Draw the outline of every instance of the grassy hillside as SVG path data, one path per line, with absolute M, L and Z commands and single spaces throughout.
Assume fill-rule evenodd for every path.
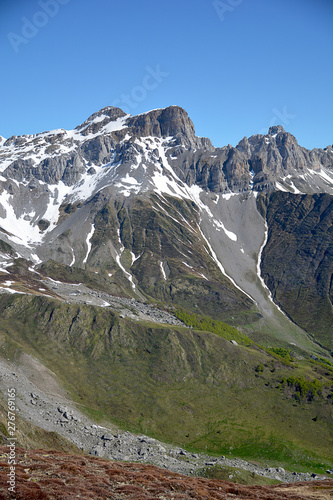
M 143 432 L 163 440 L 176 443 L 189 449 L 237 456 L 285 465 L 294 469 L 305 467 L 322 470 L 333 460 L 332 420 L 333 416 L 332 393 L 332 368 L 328 363 L 319 361 L 296 360 L 282 352 L 268 351 L 253 344 L 234 345 L 224 338 L 221 330 L 218 335 L 210 332 L 138 322 L 120 318 L 108 310 L 92 306 L 69 304 L 43 297 L 21 296 L 3 296 L 0 308 L 0 330 L 2 341 L 2 355 L 18 360 L 22 349 L 35 356 L 54 372 L 75 400 L 86 406 L 88 411 L 132 431 Z M 314 395 L 300 393 L 297 383 L 287 383 L 292 377 L 316 386 L 319 390 Z

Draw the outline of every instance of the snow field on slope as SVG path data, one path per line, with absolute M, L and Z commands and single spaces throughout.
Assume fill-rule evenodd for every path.
M 107 134 L 127 128 L 125 124 L 130 115 L 126 115 L 108 123 L 95 133 L 90 133 L 82 136 L 82 132 L 93 123 L 97 123 L 108 117 L 105 114 L 92 120 L 84 127 L 78 130 L 76 129 L 71 130 L 57 129 L 46 132 L 18 137 L 19 143 L 18 145 L 13 144 L 6 146 L 0 141 L 1 145 L 0 156 L 0 172 L 2 172 L 14 161 L 18 159 L 32 159 L 37 164 L 47 158 L 61 154 L 73 152 L 79 146 L 85 142 L 94 138 L 102 134 Z M 52 145 L 50 141 L 46 141 L 45 138 L 53 138 L 54 145 L 58 146 L 57 150 L 52 153 L 45 151 Z
M 5 212 L 3 218 L 0 214 L 0 225 L 13 236 L 10 237 L 11 241 L 29 247 L 40 243 L 46 234 L 55 228 L 59 215 L 59 208 L 66 198 L 71 199 L 71 201 L 87 199 L 99 189 L 103 188 L 103 179 L 113 166 L 111 161 L 108 165 L 99 166 L 93 165 L 97 173 L 92 176 L 86 173 L 82 175 L 80 181 L 72 186 L 67 186 L 61 181 L 53 185 L 48 185 L 50 194 L 46 210 L 38 214 L 38 218 L 47 220 L 50 224 L 44 233 L 40 232 L 39 227 L 27 219 L 27 215 L 31 218 L 34 214 L 23 212 L 18 215 L 14 207 L 15 199 L 4 191 L 0 196 L 0 204 Z M 18 159 L 32 159 L 37 166 L 44 159 L 73 151 L 78 147 L 78 143 L 83 143 L 103 133 L 108 133 L 125 128 L 125 123 L 129 115 L 126 115 L 104 126 L 99 132 L 85 136 L 80 133 L 84 131 L 58 129 L 38 134 L 23 136 L 19 139 L 25 139 L 24 143 L 17 146 L 13 144 L 1 147 L 0 158 L 0 172 L 4 171 L 12 162 Z M 56 142 L 58 134 L 61 134 L 61 143 L 56 151 L 52 154 L 45 152 L 52 145 L 44 139 L 48 137 L 54 137 Z M 87 126 L 94 122 L 97 123 L 107 116 L 103 115 L 90 121 Z M 110 185 L 116 175 L 111 175 L 106 184 Z M 20 182 L 13 180 L 17 185 L 27 185 L 26 181 Z M 0 180 L 6 182 L 7 178 L 1 176 Z M 43 185 L 43 181 L 36 181 Z
M 94 233 L 95 229 L 95 228 L 94 224 L 91 224 L 91 229 L 87 236 L 86 241 L 87 250 L 86 255 L 83 261 L 83 265 L 84 264 L 86 263 L 91 250 L 92 245 L 91 240 L 92 237 Z

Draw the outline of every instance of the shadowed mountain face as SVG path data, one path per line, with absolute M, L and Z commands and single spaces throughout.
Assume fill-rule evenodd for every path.
M 332 224 L 333 212 L 333 203 L 332 196 L 326 194 L 314 195 L 291 195 L 290 193 L 274 192 L 267 197 L 267 210 L 266 217 L 269 229 L 267 244 L 263 250 L 261 271 L 266 283 L 272 292 L 274 299 L 290 317 L 306 330 L 315 335 L 316 339 L 328 349 L 333 350 L 333 335 L 332 312 L 333 290 L 332 285 L 333 263 L 333 228 Z

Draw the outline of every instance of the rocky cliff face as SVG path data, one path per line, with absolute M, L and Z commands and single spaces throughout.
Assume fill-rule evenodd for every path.
M 132 159 L 136 139 L 152 137 L 165 140 L 166 155 L 177 175 L 189 185 L 195 183 L 214 192 L 282 189 L 296 193 L 298 187 L 293 185 L 293 178 L 297 177 L 297 185 L 316 192 L 317 188 L 310 177 L 318 173 L 316 179 L 320 178 L 321 168 L 332 170 L 333 158 L 333 150 L 331 146 L 324 149 L 308 150 L 299 146 L 294 136 L 284 131 L 283 127 L 279 126 L 270 127 L 267 135 L 258 135 L 242 139 L 235 148 L 229 145 L 222 148 L 214 148 L 209 139 L 196 137 L 194 127 L 185 110 L 176 106 L 155 110 L 136 116 L 126 115 L 120 108 L 107 107 L 92 115 L 81 125 L 69 132 L 62 129 L 30 136 L 12 137 L 1 143 L 0 159 L 2 175 L 20 182 L 35 179 L 51 184 L 62 181 L 69 186 L 75 184 L 91 164 L 106 164 L 116 158 L 117 162 Z M 321 175 L 321 184 L 326 176 Z M 90 176 L 95 173 L 91 169 Z
M 316 149 L 311 151 L 299 146 L 295 137 L 288 133 L 280 126 L 270 127 L 268 134 L 264 136 L 258 135 L 253 136 L 248 139 L 244 138 L 237 146 L 238 150 L 247 152 L 248 160 L 254 174 L 254 183 L 257 183 L 258 190 L 262 190 L 276 188 L 297 193 L 298 190 L 309 192 L 309 188 L 316 191 L 311 181 L 311 176 L 314 172 L 320 174 L 322 168 L 332 168 L 332 147 L 328 147 L 324 150 Z
M 333 194 L 333 148 L 310 150 L 300 147 L 295 138 L 280 126 L 270 128 L 267 135 L 258 135 L 242 139 L 236 147 L 214 148 L 209 139 L 196 137 L 193 124 L 183 108 L 172 106 L 134 116 L 126 115 L 120 108 L 106 107 L 93 114 L 82 124 L 70 131 L 61 129 L 28 136 L 12 137 L 0 143 L 0 220 L 1 240 L 11 248 L 11 254 L 3 253 L 1 283 L 11 283 L 4 290 L 15 288 L 18 274 L 15 258 L 21 257 L 37 265 L 54 261 L 70 269 L 71 274 L 86 272 L 88 281 L 104 291 L 142 298 L 142 293 L 165 301 L 199 308 L 204 313 L 215 313 L 218 317 L 231 320 L 246 312 L 243 323 L 252 306 L 255 315 L 273 318 L 274 305 L 265 286 L 271 289 L 273 297 L 294 321 L 314 333 L 313 323 L 299 322 L 297 314 L 286 306 L 287 288 L 292 280 L 293 266 L 276 265 L 277 256 L 268 257 L 276 225 L 271 214 L 276 212 L 271 193 L 280 193 L 281 204 L 287 194 L 292 201 L 305 192 L 314 204 L 324 204 L 312 196 L 319 193 Z M 264 220 L 255 207 L 258 193 L 268 194 L 267 222 L 270 229 L 267 249 L 262 250 L 266 232 Z M 36 291 L 36 277 L 27 263 L 24 269 L 24 291 L 30 286 Z M 319 234 L 311 233 L 312 245 L 319 245 Z M 284 269 L 284 279 L 287 284 L 283 287 L 278 270 Z M 327 232 L 327 250 L 331 244 L 331 234 Z M 292 211 L 291 218 L 296 221 L 300 216 Z M 314 294 L 320 296 L 317 279 Z M 8 276 L 12 271 L 14 276 L 11 281 Z

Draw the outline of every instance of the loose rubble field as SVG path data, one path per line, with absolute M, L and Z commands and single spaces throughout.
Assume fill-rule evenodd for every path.
M 98 291 L 92 290 L 82 284 L 75 284 L 56 282 L 53 280 L 44 280 L 45 284 L 56 294 L 67 301 L 73 303 L 81 303 L 103 307 L 109 307 L 122 316 L 135 320 L 143 320 L 172 325 L 185 326 L 176 317 L 149 304 L 133 299 L 119 297 Z

